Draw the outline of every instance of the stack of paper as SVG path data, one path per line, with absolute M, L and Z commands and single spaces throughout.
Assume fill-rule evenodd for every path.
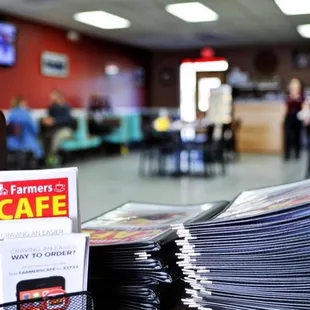
M 224 209 L 227 204 L 226 202 L 183 207 L 177 206 L 158 205 L 139 203 L 128 203 L 114 210 L 85 223 L 82 226 L 83 231 L 91 235 L 90 262 L 89 288 L 93 295 L 96 307 L 103 309 L 165 309 L 170 310 L 180 302 L 185 290 L 181 270 L 177 265 L 177 259 L 175 255 L 177 248 L 175 243 L 176 235 L 171 228 L 172 224 L 198 221 L 202 219 L 210 219 Z
M 310 222 L 310 180 L 287 185 L 246 192 L 242 193 L 226 210 L 215 219 L 202 223 L 176 225 L 177 233 L 179 237 L 178 244 L 181 250 L 179 254 L 179 264 L 183 269 L 185 279 L 189 286 L 187 290 L 188 296 L 184 300 L 184 304 L 201 309 L 228 310 L 288 310 L 309 309 L 310 291 L 309 278 L 310 256 L 309 236 Z

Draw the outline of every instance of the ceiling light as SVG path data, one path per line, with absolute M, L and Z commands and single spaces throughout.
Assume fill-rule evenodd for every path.
M 105 69 L 106 76 L 107 75 L 111 76 L 113 75 L 117 75 L 120 71 L 119 67 L 117 65 L 113 65 L 114 64 L 110 65 L 107 65 Z
M 275 2 L 283 13 L 286 15 L 303 15 L 310 14 L 310 1 L 308 0 L 274 0 Z
M 166 6 L 166 11 L 175 16 L 185 21 L 190 23 L 201 22 L 209 22 L 214 21 L 218 19 L 219 15 L 201 3 L 199 2 L 188 2 L 190 3 L 185 3 L 171 4 Z
M 309 38 L 310 40 L 310 24 L 305 24 L 303 25 L 299 25 L 297 28 L 298 33 L 303 37 L 305 38 Z
M 229 66 L 228 62 L 225 60 L 221 60 L 217 61 L 213 61 L 197 62 L 193 63 L 193 68 L 194 68 L 196 72 L 223 72 L 228 70 Z
M 74 20 L 89 25 L 99 28 L 104 29 L 117 29 L 128 28 L 130 25 L 130 21 L 126 19 L 120 17 L 103 11 L 89 11 L 91 12 L 86 12 L 76 13 L 74 16 Z

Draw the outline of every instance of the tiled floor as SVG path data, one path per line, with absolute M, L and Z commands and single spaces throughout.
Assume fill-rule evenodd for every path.
M 80 162 L 76 164 L 79 168 L 79 186 L 81 213 L 82 221 L 86 220 L 114 207 L 131 200 L 164 203 L 184 204 L 204 202 L 224 199 L 230 200 L 242 190 L 259 187 L 284 183 L 303 179 L 305 174 L 305 168 L 306 164 L 305 155 L 300 162 L 283 163 L 280 157 L 274 156 L 250 155 L 243 155 L 238 163 L 233 164 L 229 166 L 227 176 L 224 177 L 220 176 L 214 179 L 192 178 L 173 179 L 173 178 L 145 178 L 138 176 L 138 156 L 134 154 L 124 157 L 114 158 L 88 159 L 84 162 Z

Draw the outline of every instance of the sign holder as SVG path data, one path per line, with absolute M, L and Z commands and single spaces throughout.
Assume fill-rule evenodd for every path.
M 48 310 L 52 309 L 55 310 L 65 310 L 69 309 L 74 310 L 94 310 L 94 305 L 91 293 L 87 292 L 79 292 L 77 293 L 65 294 L 50 296 L 47 297 L 28 300 L 19 301 L 0 305 L 1 309 L 12 310 L 35 310 L 33 309 Z
M 94 310 L 94 305 L 91 293 L 87 292 L 76 292 L 78 293 L 64 294 L 57 294 L 42 298 L 33 300 L 17 301 L 0 305 L 0 309 L 15 310 L 19 309 L 28 310 L 38 309 L 38 303 L 40 304 L 39 308 L 43 310 L 53 309 L 56 310 L 64 310 L 69 308 L 73 310 Z M 8 170 L 8 165 L 7 138 L 7 129 L 6 120 L 4 114 L 0 109 L 0 170 Z
M 0 111 L 0 171 L 3 170 L 7 170 L 7 153 L 6 136 L 7 132 L 6 127 L 6 121 L 4 115 L 2 111 Z

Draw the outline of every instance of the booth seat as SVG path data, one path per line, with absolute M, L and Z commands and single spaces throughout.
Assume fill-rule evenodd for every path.
M 127 145 L 134 142 L 139 142 L 143 139 L 141 115 L 136 112 L 132 112 L 124 114 L 120 113 L 114 114 L 110 117 L 115 119 L 116 117 L 120 119 L 120 127 L 110 134 L 103 137 L 97 136 L 91 136 L 88 129 L 87 113 L 85 109 L 73 109 L 73 116 L 77 119 L 78 125 L 76 130 L 72 139 L 64 141 L 61 146 L 61 150 L 65 152 L 70 152 L 95 148 L 99 147 L 102 143 L 111 143 L 123 145 Z M 33 116 L 37 121 L 46 116 L 46 109 L 38 109 L 33 111 Z M 9 111 L 4 111 L 6 116 Z
M 67 152 L 77 151 L 82 150 L 88 149 L 95 148 L 99 147 L 101 144 L 101 138 L 99 137 L 94 136 L 90 136 L 88 129 L 88 125 L 87 121 L 86 116 L 81 115 L 76 117 L 78 124 L 76 132 L 75 130 L 74 136 L 72 139 L 64 141 L 61 146 L 61 150 Z
M 83 114 L 79 115 L 75 115 L 78 122 L 78 127 L 74 135 L 73 139 L 68 140 L 63 142 L 61 149 L 62 151 L 69 152 L 88 149 L 95 148 L 99 147 L 101 144 L 105 142 L 117 144 L 124 145 L 135 142 L 140 142 L 143 138 L 141 126 L 141 119 L 140 115 L 136 114 L 124 115 L 117 115 L 120 119 L 120 127 L 114 131 L 110 134 L 103 137 L 97 136 L 92 136 L 89 134 L 87 116 Z M 111 116 L 111 117 L 115 118 L 115 115 Z
M 125 114 L 123 115 L 118 115 L 116 116 L 120 118 L 120 127 L 114 131 L 110 134 L 103 137 L 102 138 L 102 142 L 105 142 L 119 144 L 127 144 L 135 142 L 139 142 L 142 141 L 143 137 L 141 120 L 141 116 L 138 114 Z M 115 118 L 115 115 L 112 116 Z

